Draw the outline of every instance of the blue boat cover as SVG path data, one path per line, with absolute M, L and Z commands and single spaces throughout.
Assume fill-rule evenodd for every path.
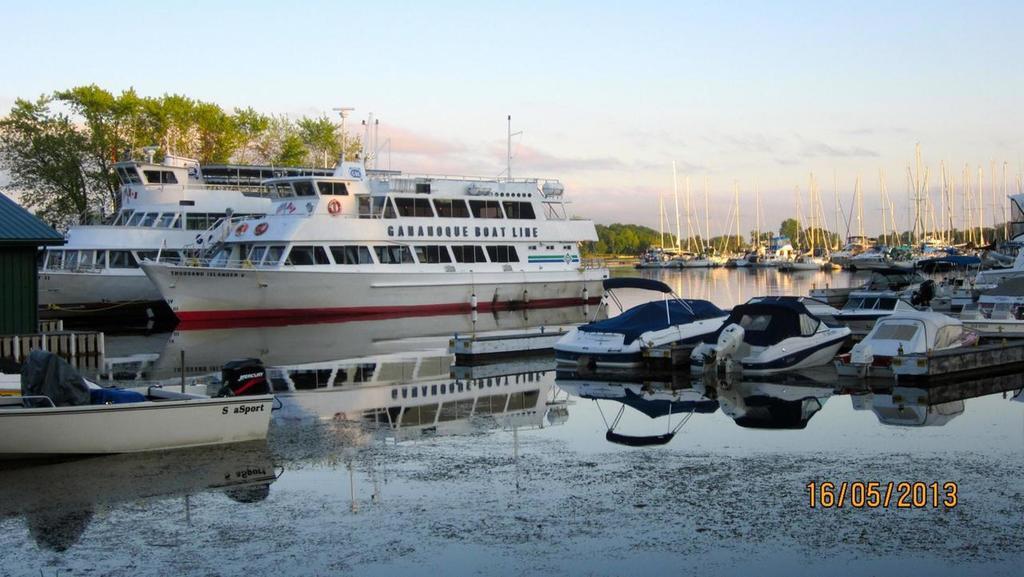
M 116 404 L 142 402 L 147 398 L 139 392 L 115 388 L 103 388 L 101 389 L 90 389 L 90 401 L 92 405 L 103 404 Z
M 646 290 L 650 290 L 665 293 L 671 293 L 672 289 L 663 282 L 651 279 L 632 277 L 621 277 L 617 278 L 611 278 L 603 280 L 603 286 L 605 290 L 610 290 L 620 288 L 634 288 Z
M 734 307 L 721 327 L 703 340 L 707 343 L 716 343 L 723 330 L 733 323 L 745 328 L 744 342 L 757 346 L 771 346 L 789 337 L 801 336 L 800 316 L 806 316 L 820 322 L 818 318 L 808 311 L 803 303 L 795 299 L 775 298 L 769 297 Z M 767 325 L 755 327 L 749 323 L 755 317 L 767 317 L 768 321 Z
M 687 299 L 684 304 L 678 300 L 654 301 L 635 306 L 612 318 L 580 326 L 579 330 L 585 332 L 615 333 L 624 335 L 624 344 L 628 345 L 645 332 L 664 329 L 673 325 L 686 324 L 695 321 L 725 316 L 726 313 L 708 301 Z M 666 302 L 668 309 L 668 319 L 666 315 Z

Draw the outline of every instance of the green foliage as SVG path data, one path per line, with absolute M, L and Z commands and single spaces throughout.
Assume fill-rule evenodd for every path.
M 36 209 L 38 215 L 51 224 L 60 227 L 75 221 L 85 221 L 103 204 L 107 190 L 89 175 L 97 173 L 90 154 L 89 136 L 76 128 L 68 115 L 51 111 L 49 98 L 42 97 L 34 102 L 18 99 L 7 117 L 0 121 L 0 168 L 8 171 L 11 181 L 8 187 L 22 191 L 21 200 L 28 206 Z
M 598 241 L 583 243 L 582 250 L 585 254 L 640 254 L 648 248 L 662 246 L 659 232 L 644 226 L 618 223 L 610 225 L 596 225 Z M 665 233 L 665 247 L 675 247 L 675 236 Z
M 343 140 L 346 159 L 355 159 L 363 148 L 357 136 L 343 138 L 339 128 L 327 117 L 291 119 L 261 114 L 250 107 L 227 113 L 218 105 L 175 94 L 141 98 L 132 88 L 117 95 L 91 84 L 43 96 L 36 101 L 18 100 L 8 116 L 0 121 L 0 167 L 12 173 L 10 187 L 23 192 L 23 201 L 57 226 L 87 221 L 98 213 L 119 209 L 119 184 L 112 165 L 126 158 L 143 158 L 143 147 L 157 146 L 156 161 L 170 154 L 194 159 L 203 164 L 244 163 L 289 166 L 333 166 L 340 155 Z

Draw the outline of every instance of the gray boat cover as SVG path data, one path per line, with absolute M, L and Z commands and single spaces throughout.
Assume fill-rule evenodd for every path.
M 21 396 L 45 396 L 50 398 L 56 406 L 77 406 L 90 404 L 90 394 L 89 389 L 81 375 L 68 363 L 56 355 L 46 351 L 36 350 L 31 352 L 27 360 L 23 363 L 21 371 Z M 50 405 L 44 400 L 39 401 L 26 401 L 26 406 L 41 407 Z

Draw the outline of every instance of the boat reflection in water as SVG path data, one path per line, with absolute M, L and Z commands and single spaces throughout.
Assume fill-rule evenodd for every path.
M 149 379 L 170 381 L 180 377 L 181 355 L 185 354 L 185 372 L 187 376 L 218 374 L 226 361 L 243 358 L 260 358 L 267 367 L 309 365 L 303 370 L 318 371 L 315 385 L 324 386 L 325 371 L 343 362 L 348 368 L 359 364 L 355 359 L 362 359 L 364 365 L 375 362 L 366 358 L 409 350 L 443 349 L 453 335 L 519 331 L 542 327 L 549 329 L 585 322 L 593 311 L 590 307 L 575 306 L 473 314 L 364 319 L 343 322 L 217 329 L 179 330 L 171 334 L 164 349 L 150 365 L 138 372 Z M 378 374 L 368 375 L 369 367 L 365 365 L 357 377 L 355 373 L 345 374 L 350 382 L 388 380 L 392 376 L 379 374 L 382 367 L 373 370 Z M 400 376 L 410 379 L 416 375 L 405 374 Z M 442 374 L 447 375 L 447 366 Z
M 128 504 L 135 508 L 143 500 L 185 497 L 211 491 L 221 491 L 232 500 L 242 503 L 262 502 L 269 494 L 269 487 L 278 477 L 266 442 L 261 441 L 225 447 L 189 449 L 142 454 L 126 454 L 31 465 L 22 464 L 17 468 L 0 471 L 0 481 L 5 495 L 0 502 L 0 518 L 23 517 L 30 533 L 40 547 L 58 552 L 65 551 L 76 543 L 92 521 L 94 512 Z M 187 499 L 181 516 L 189 514 Z
M 367 375 L 374 379 L 351 383 L 344 367 L 326 368 L 346 377 L 345 381 L 324 379 L 322 385 L 312 388 L 294 388 L 296 375 L 311 369 L 301 366 L 276 369 L 280 376 L 272 377 L 277 397 L 284 405 L 274 418 L 281 422 L 305 422 L 309 420 L 328 420 L 338 424 L 358 424 L 378 438 L 411 439 L 428 435 L 450 435 L 469 434 L 496 429 L 541 428 L 562 423 L 567 416 L 563 410 L 549 410 L 555 406 L 553 381 L 550 377 L 555 362 L 547 357 L 538 358 L 532 364 L 521 361 L 453 371 L 448 356 L 439 357 L 428 354 L 408 353 L 391 357 L 380 357 L 373 363 L 367 363 Z M 403 363 L 410 367 L 430 367 L 427 371 L 413 370 L 410 377 L 388 379 L 385 367 Z M 444 366 L 444 376 L 434 374 L 434 368 Z
M 556 383 L 563 391 L 580 398 L 593 400 L 601 415 L 607 429 L 605 439 L 612 443 L 629 446 L 643 446 L 664 445 L 670 442 L 695 413 L 709 414 L 718 410 L 719 403 L 706 397 L 700 392 L 692 388 L 677 388 L 665 383 L 639 383 L 620 380 L 603 380 L 601 375 L 593 376 L 567 371 L 559 371 Z M 655 421 L 666 418 L 665 433 L 625 434 L 617 430 L 628 407 Z M 599 401 L 611 401 L 613 405 L 618 403 L 618 409 L 610 422 L 606 416 Z
M 725 376 L 708 375 L 704 378 L 693 383 L 695 389 L 704 391 L 706 396 L 717 399 L 724 414 L 732 418 L 740 427 L 766 429 L 804 429 L 812 417 L 821 410 L 826 402 L 834 393 L 833 385 L 827 380 L 828 371 L 809 371 L 804 373 L 796 372 L 769 378 L 742 378 L 733 375 Z
M 871 410 L 881 424 L 908 427 L 943 426 L 964 413 L 966 400 L 991 394 L 1016 392 L 1018 401 L 1024 384 L 1024 374 L 1018 373 L 958 382 L 934 382 L 924 386 L 908 387 L 904 386 L 874 387 L 864 392 L 850 395 L 854 410 Z

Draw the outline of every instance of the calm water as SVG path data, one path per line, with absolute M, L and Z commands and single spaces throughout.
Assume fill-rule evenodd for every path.
M 1016 575 L 1024 558 L 1024 379 L 1019 375 L 921 388 L 838 380 L 829 370 L 812 371 L 780 381 L 694 382 L 685 374 L 628 378 L 555 374 L 551 357 L 534 357 L 480 367 L 453 367 L 445 349 L 450 335 L 568 325 L 598 313 L 593 307 L 464 316 L 424 317 L 291 326 L 193 330 L 108 337 L 107 378 L 178 381 L 183 350 L 187 380 L 210 383 L 224 362 L 243 357 L 263 358 L 283 402 L 265 444 L 138 456 L 116 456 L 1 470 L 0 574 L 394 575 L 398 574 L 561 575 L 794 575 Z M 813 285 L 845 286 L 860 279 L 843 272 L 782 274 L 768 270 L 646 272 L 671 284 L 681 295 L 729 306 L 762 294 L 805 294 Z M 958 482 L 958 504 L 953 508 L 888 509 L 810 508 L 806 484 L 811 481 Z M 613 433 L 633 438 L 677 433 L 663 446 L 633 447 L 610 443 L 605 436 L 613 422 Z M 639 291 L 621 291 L 626 306 L 654 297 Z

